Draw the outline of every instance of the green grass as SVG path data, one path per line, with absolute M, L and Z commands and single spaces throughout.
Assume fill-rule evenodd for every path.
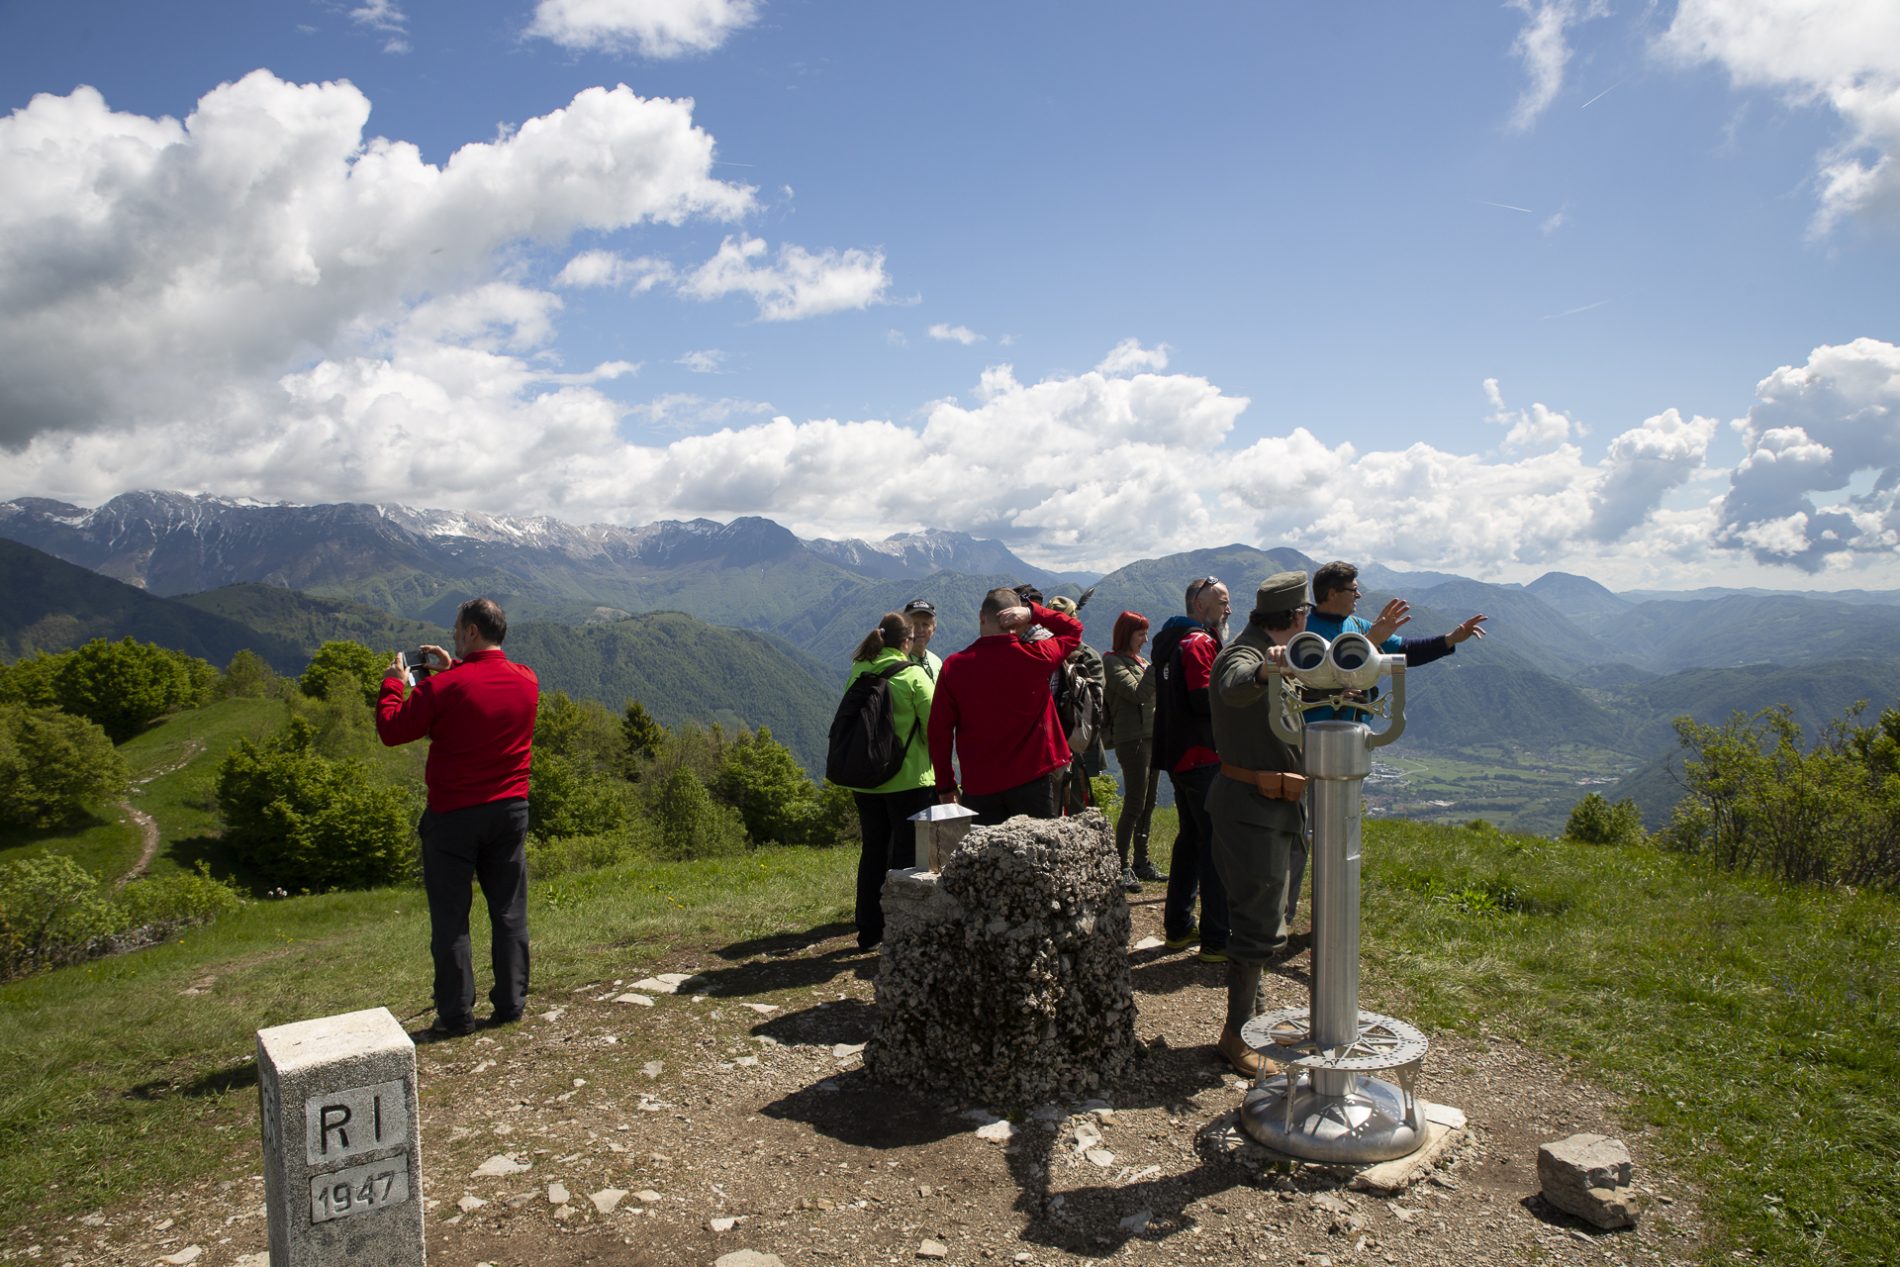
M 111 802 L 89 808 L 79 821 L 49 830 L 16 829 L 0 832 L 0 862 L 65 854 L 101 880 L 109 880 L 125 873 L 137 861 L 141 848 L 141 833 Z
M 1785 1264 L 1885 1264 L 1900 1260 L 1900 1022 L 1900 901 L 1889 895 L 1794 890 L 1750 878 L 1720 875 L 1648 848 L 1613 850 L 1473 829 L 1377 820 L 1365 826 L 1364 973 L 1366 1003 L 1436 1032 L 1506 1033 L 1626 1098 L 1627 1128 L 1652 1127 L 1669 1169 L 1695 1186 L 1711 1221 L 1710 1262 L 1737 1250 Z M 34 1223 L 255 1162 L 255 1092 L 247 1062 L 257 1027 L 382 1004 L 416 1024 L 428 1018 L 427 920 L 419 891 L 382 890 L 263 902 L 157 948 L 0 986 L 0 1069 L 37 1071 L 0 1088 L 0 1229 Z M 846 918 L 856 851 L 771 850 L 718 862 L 637 865 L 537 882 L 532 896 L 538 992 L 546 998 L 586 981 L 622 976 L 671 956 Z M 1169 808 L 1155 813 L 1151 852 L 1165 869 L 1177 820 Z
M 257 1028 L 382 1005 L 413 1026 L 430 1018 L 427 914 L 420 890 L 385 890 L 260 902 L 157 947 L 0 986 L 0 1067 L 14 1072 L 0 1086 L 0 1230 L 106 1205 L 149 1190 L 255 1163 L 256 1094 L 251 1056 Z M 628 974 L 681 946 L 716 946 L 849 918 L 857 851 L 784 849 L 698 864 L 642 864 L 535 885 L 531 906 L 538 993 L 545 999 L 583 982 Z M 472 936 L 479 947 L 488 935 L 478 900 Z
M 215 798 L 217 768 L 223 756 L 239 738 L 261 739 L 284 725 L 284 705 L 278 700 L 233 698 L 172 717 L 162 725 L 129 740 L 120 748 L 134 779 L 133 805 L 154 818 L 160 832 L 160 846 L 151 868 L 152 875 L 191 868 L 200 857 L 216 857 L 214 839 L 221 828 Z
M 1775 1263 L 1889 1263 L 1900 1259 L 1900 1026 L 1895 981 L 1900 974 L 1900 904 L 1890 895 L 1793 890 L 1766 881 L 1718 875 L 1652 849 L 1614 850 L 1490 832 L 1384 822 L 1368 828 L 1365 867 L 1363 976 L 1385 1005 L 1428 1030 L 1497 1031 L 1573 1062 L 1603 1086 L 1627 1090 L 1630 1122 L 1655 1126 L 1674 1164 L 1699 1182 L 1719 1235 L 1716 1254 L 1739 1246 Z

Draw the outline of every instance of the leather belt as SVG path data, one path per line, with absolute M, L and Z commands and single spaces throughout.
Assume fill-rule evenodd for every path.
M 1262 795 L 1270 799 L 1297 801 L 1301 799 L 1307 782 L 1306 776 L 1300 774 L 1275 771 L 1254 771 L 1222 762 L 1220 771 L 1223 776 L 1249 785 Z

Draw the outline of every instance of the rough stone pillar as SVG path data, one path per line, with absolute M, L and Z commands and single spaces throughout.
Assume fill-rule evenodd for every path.
M 1112 835 L 1106 817 L 1093 809 L 1080 816 L 1050 820 L 1016 818 L 997 826 L 975 828 L 936 876 L 916 870 L 890 873 L 884 891 L 885 930 L 877 989 L 878 1025 L 866 1066 L 881 1081 L 946 1092 L 981 1103 L 1012 1108 L 1100 1094 L 1124 1073 L 1137 1047 L 1128 960 L 1129 916 Z
M 256 1034 L 271 1267 L 425 1267 L 415 1046 L 388 1009 L 375 1009 L 262 1029 Z

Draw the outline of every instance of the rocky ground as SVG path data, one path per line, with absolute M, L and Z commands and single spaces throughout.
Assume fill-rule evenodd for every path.
M 1660 1169 L 1647 1140 L 1618 1120 L 1616 1094 L 1584 1083 L 1500 1033 L 1435 1037 L 1420 1091 L 1469 1115 L 1468 1135 L 1402 1195 L 1381 1198 L 1352 1189 L 1345 1175 L 1272 1159 L 1235 1130 L 1243 1085 L 1214 1054 L 1222 970 L 1152 945 L 1132 951 L 1143 1055 L 1111 1100 L 1046 1106 L 1008 1123 L 981 1106 L 880 1087 L 862 1069 L 863 1044 L 873 1036 L 875 956 L 860 953 L 842 926 L 629 964 L 625 976 L 534 999 L 525 1023 L 418 1048 L 429 1260 L 462 1265 L 707 1264 L 747 1250 L 785 1264 L 1203 1262 L 1336 1264 L 1679 1263 L 1702 1252 L 1696 1195 Z M 0 1262 L 265 1267 L 267 1237 L 257 1145 L 246 1142 L 225 1178 L 9 1236 Z M 1537 1194 L 1537 1145 L 1582 1130 L 1622 1136 L 1636 1160 L 1637 1230 L 1602 1233 L 1547 1207 Z M 1310 966 L 1304 953 L 1274 972 L 1273 1007 L 1304 1003 Z M 1153 885 L 1135 901 L 1132 940 L 1139 947 L 1159 935 L 1160 887 Z M 1368 979 L 1366 1006 L 1399 1012 Z

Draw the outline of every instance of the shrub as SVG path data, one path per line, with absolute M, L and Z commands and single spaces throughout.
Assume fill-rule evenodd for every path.
M 1646 838 L 1639 811 L 1633 800 L 1624 798 L 1613 805 L 1598 793 L 1593 792 L 1588 794 L 1573 807 L 1564 833 L 1567 837 L 1585 843 L 1603 845 L 1640 845 Z
M 1675 728 L 1689 754 L 1683 765 L 1687 791 L 1658 839 L 1667 847 L 1707 858 L 1725 869 L 1758 871 L 1797 883 L 1900 886 L 1900 780 L 1892 772 L 1895 734 L 1900 733 L 1900 713 L 1888 709 L 1873 728 L 1851 724 L 1858 707 L 1830 726 L 1822 741 L 1808 750 L 1789 709 L 1777 705 L 1750 718 L 1737 714 L 1719 728 L 1678 717 Z
M 160 924 L 204 923 L 235 910 L 243 903 L 239 893 L 230 885 L 211 876 L 205 863 L 201 861 L 196 872 L 143 877 L 125 885 L 113 898 L 119 918 L 115 921 L 121 928 Z
M 635 816 L 631 789 L 621 779 L 596 771 L 583 761 L 554 752 L 535 752 L 529 800 L 531 830 L 543 838 L 610 835 L 626 828 Z
M 840 844 L 855 844 L 861 841 L 861 831 L 855 799 L 850 791 L 826 780 L 819 790 L 812 828 L 808 835 L 808 843 L 827 847 Z
M 126 765 L 103 730 L 97 723 L 52 709 L 0 703 L 0 827 L 53 827 L 70 819 L 88 800 L 120 794 L 129 783 Z
M 693 770 L 683 766 L 674 769 L 654 791 L 648 812 L 657 830 L 659 856 L 671 859 L 687 859 L 743 852 L 746 844 L 744 824 L 732 807 L 715 803 Z
M 1112 816 L 1119 810 L 1124 801 L 1115 777 L 1105 774 L 1092 776 L 1089 781 L 1091 804 L 1106 814 Z
M 110 905 L 100 896 L 98 881 L 74 860 L 63 854 L 0 863 L 0 968 L 10 977 L 59 959 L 61 950 L 81 945 L 109 931 L 113 920 Z
M 79 960 L 146 943 L 179 926 L 207 922 L 241 905 L 237 892 L 204 872 L 137 880 L 109 896 L 97 879 L 64 854 L 0 863 L 0 979 Z
M 218 770 L 218 802 L 225 825 L 224 838 L 236 857 L 262 881 L 296 889 L 324 890 L 395 883 L 411 872 L 415 857 L 414 808 L 408 791 L 375 781 L 370 765 L 356 760 L 332 761 L 314 750 L 314 727 L 295 716 L 281 735 L 260 745 L 243 739 L 229 752 Z

